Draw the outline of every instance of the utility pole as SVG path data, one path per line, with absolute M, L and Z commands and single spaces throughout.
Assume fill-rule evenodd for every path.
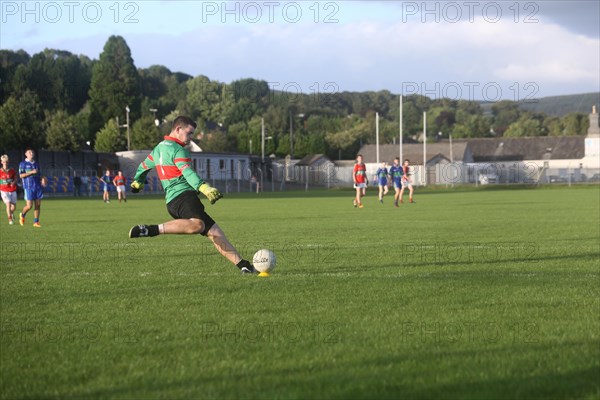
M 289 114 L 290 134 L 290 154 L 292 160 L 294 157 L 294 149 L 293 130 L 293 122 L 292 113 L 290 110 Z
M 129 116 L 130 110 L 129 106 L 126 106 L 125 111 L 126 109 L 126 118 L 127 136 L 127 149 L 129 152 L 130 148 L 130 123 Z

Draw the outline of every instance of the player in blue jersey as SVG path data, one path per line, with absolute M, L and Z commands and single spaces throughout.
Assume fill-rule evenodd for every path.
M 109 169 L 107 169 L 104 175 L 99 179 L 102 181 L 103 185 L 103 200 L 106 204 L 110 203 L 110 187 L 112 180 Z
M 402 187 L 402 183 L 401 181 L 404 174 L 404 170 L 400 164 L 400 158 L 396 157 L 392 165 L 389 170 L 389 174 L 393 183 L 395 191 L 394 198 L 394 206 L 398 208 L 398 203 L 400 196 L 400 191 Z
M 380 168 L 375 172 L 374 180 L 378 183 L 379 189 L 379 200 L 383 205 L 383 198 L 388 192 L 388 171 L 386 162 L 382 162 Z
M 24 192 L 24 198 L 27 203 L 20 214 L 20 225 L 24 225 L 27 212 L 33 207 L 34 209 L 34 227 L 41 227 L 39 220 L 41 207 L 41 201 L 43 197 L 43 192 L 42 187 L 46 187 L 46 180 L 41 175 L 39 164 L 34 159 L 34 151 L 31 149 L 27 149 L 25 153 L 25 160 L 19 164 L 19 174 L 22 181 Z

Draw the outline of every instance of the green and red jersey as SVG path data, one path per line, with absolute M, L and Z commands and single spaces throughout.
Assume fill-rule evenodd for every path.
M 126 180 L 125 176 L 119 175 L 117 175 L 113 180 L 114 187 L 115 186 L 125 186 L 126 184 Z
M 355 183 L 361 184 L 362 183 L 366 183 L 366 167 L 364 163 L 358 164 L 357 162 L 354 167 L 353 172 Z
M 166 202 L 168 203 L 182 193 L 189 190 L 198 191 L 199 186 L 206 182 L 196 174 L 192 166 L 190 155 L 183 142 L 169 136 L 165 136 L 163 141 L 159 143 L 139 166 L 136 173 L 134 180 L 141 183 L 145 182 L 145 178 L 152 168 L 156 168 L 160 180 L 166 195 Z
M 8 170 L 0 169 L 0 191 L 9 192 L 14 192 L 17 187 L 16 183 L 17 183 L 16 173 L 14 169 L 10 168 Z

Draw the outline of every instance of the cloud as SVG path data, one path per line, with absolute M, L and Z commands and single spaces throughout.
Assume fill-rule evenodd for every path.
M 479 82 L 482 86 L 489 82 L 499 82 L 507 87 L 515 82 L 522 84 L 535 81 L 543 92 L 551 93 L 554 86 L 575 83 L 582 86 L 599 86 L 598 78 L 600 41 L 576 34 L 552 23 L 516 24 L 511 21 L 502 21 L 492 24 L 480 19 L 471 23 L 466 21 L 454 24 L 409 24 L 398 22 L 392 24 L 374 21 L 364 21 L 315 27 L 308 25 L 250 25 L 201 27 L 192 32 L 172 37 L 157 35 L 131 36 L 128 40 L 136 60 L 146 65 L 163 63 L 170 68 L 227 82 L 242 77 L 253 77 L 283 84 L 294 82 L 301 84 L 304 92 L 309 92 L 311 85 L 335 82 L 341 90 L 373 90 L 386 89 L 399 93 L 404 82 L 445 83 Z M 153 55 L 144 50 L 149 42 L 156 50 Z
M 540 87 L 540 95 L 548 95 L 600 90 L 600 79 L 597 72 L 600 68 L 600 38 L 577 33 L 569 24 L 556 22 L 561 12 L 572 20 L 582 12 L 569 7 L 556 7 L 541 1 L 535 17 L 538 23 L 523 23 L 527 10 L 522 9 L 516 22 L 508 7 L 516 3 L 503 3 L 504 18 L 494 22 L 487 16 L 477 15 L 470 21 L 465 17 L 457 22 L 421 22 L 421 18 L 406 19 L 400 5 L 412 2 L 379 2 L 372 6 L 364 2 L 343 3 L 337 16 L 340 22 L 332 24 L 316 23 L 307 20 L 300 23 L 217 23 L 200 23 L 198 2 L 189 2 L 182 25 L 186 30 L 157 29 L 160 24 L 168 24 L 169 18 L 152 23 L 151 16 L 161 10 L 147 6 L 140 9 L 139 17 L 141 22 L 128 31 L 110 30 L 75 34 L 57 39 L 48 38 L 25 49 L 39 51 L 46 47 L 55 47 L 97 58 L 105 41 L 112 33 L 124 35 L 132 51 L 132 55 L 139 68 L 161 63 L 170 69 L 226 82 L 245 77 L 264 79 L 281 87 L 289 83 L 298 83 L 304 92 L 319 90 L 329 82 L 334 82 L 340 90 L 374 90 L 387 89 L 399 94 L 406 82 L 417 82 L 426 86 L 476 82 L 482 85 L 493 81 L 508 87 L 515 83 L 535 82 Z M 362 6 L 371 8 L 361 16 Z M 307 14 L 305 19 L 312 19 L 312 14 Z
M 555 1 L 548 0 L 539 2 L 539 12 L 541 16 L 545 17 L 564 28 L 574 33 L 586 36 L 593 39 L 600 37 L 600 3 L 596 0 Z

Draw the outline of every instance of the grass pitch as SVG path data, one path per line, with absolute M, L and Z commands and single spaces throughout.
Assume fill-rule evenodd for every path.
M 104 204 L 99 200 L 50 199 L 43 201 L 42 229 L 33 229 L 30 213 L 26 226 L 8 226 L 2 213 L 0 280 L 0 398 L 491 398 L 600 398 L 600 214 L 600 190 L 592 188 L 415 193 L 416 203 L 393 208 L 389 194 L 382 207 L 371 190 L 362 209 L 353 209 L 351 192 L 231 195 L 207 209 L 247 259 L 260 247 L 275 250 L 279 263 L 270 277 L 242 276 L 201 237 L 171 236 L 133 240 L 127 238 L 128 229 L 136 223 L 159 223 L 169 219 L 162 198 L 132 197 L 127 204 Z

